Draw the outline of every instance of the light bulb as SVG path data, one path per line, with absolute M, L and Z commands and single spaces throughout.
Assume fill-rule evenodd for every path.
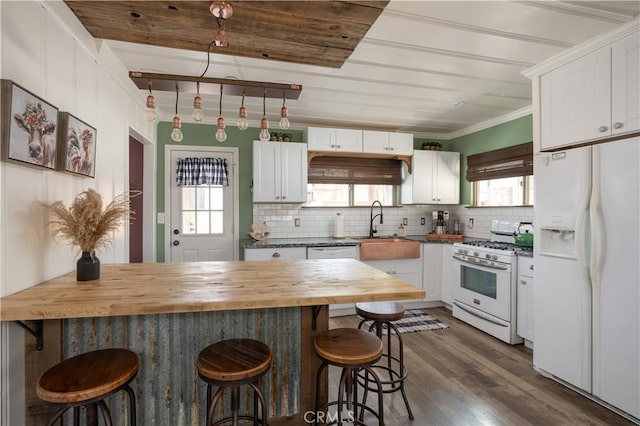
M 173 119 L 173 129 L 171 135 L 171 139 L 176 142 L 181 142 L 183 139 L 183 134 L 181 130 L 181 120 L 179 116 L 175 115 Z
M 158 114 L 156 110 L 157 109 L 149 108 L 146 111 L 146 119 L 148 122 L 152 122 L 156 120 L 158 118 Z
M 227 135 L 225 131 L 225 127 L 224 118 L 221 116 L 218 117 L 217 126 L 218 130 L 216 132 L 215 137 L 217 141 L 222 142 L 226 141 L 227 137 Z
M 261 120 L 261 130 L 259 135 L 259 139 L 262 141 L 267 141 L 269 140 L 271 136 L 268 130 L 269 124 L 266 114 Z
M 239 130 L 246 130 L 248 127 L 247 112 L 245 107 L 241 105 L 239 112 L 239 118 L 237 126 Z
M 174 128 L 171 134 L 171 139 L 176 142 L 181 142 L 183 139 L 183 135 L 182 131 L 178 128 Z
M 279 123 L 280 128 L 284 130 L 289 129 L 290 125 L 288 118 L 288 111 L 287 107 L 283 106 L 281 109 L 281 119 Z
M 155 98 L 154 95 L 150 94 L 147 96 L 146 105 L 146 120 L 150 122 L 154 121 L 158 118 L 158 114 L 156 108 Z
M 269 141 L 269 140 L 271 136 L 268 130 L 269 129 L 262 129 L 259 135 L 259 139 L 262 141 Z
M 199 122 L 203 120 L 204 116 L 203 117 L 202 104 L 202 100 L 200 96 L 196 95 L 194 98 L 193 107 L 194 105 L 194 110 L 192 116 L 193 119 L 197 122 Z

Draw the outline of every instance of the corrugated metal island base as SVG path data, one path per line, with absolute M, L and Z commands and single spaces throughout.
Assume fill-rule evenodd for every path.
M 317 332 L 328 329 L 327 304 L 425 298 L 425 292 L 354 259 L 334 259 L 266 262 L 206 262 L 171 264 L 126 264 L 102 265 L 101 280 L 77 283 L 74 272 L 0 299 L 0 317 L 1 321 L 62 320 L 62 353 L 64 358 L 98 348 L 123 347 L 135 351 L 140 356 L 140 372 L 132 384 L 138 398 L 138 425 L 199 425 L 205 422 L 205 386 L 198 381 L 194 363 L 199 351 L 207 345 L 226 338 L 253 338 L 265 342 L 273 351 L 274 364 L 265 379 L 264 388 L 270 415 L 276 423 L 289 416 L 299 425 L 303 413 L 313 407 L 315 373 L 319 362 L 313 351 L 313 340 Z M 111 399 L 114 424 L 120 424 L 124 414 L 124 398 L 116 396 Z M 43 371 L 61 358 L 59 354 L 40 367 Z M 27 424 L 41 424 L 35 415 L 28 414 Z M 56 328 L 57 321 L 44 321 L 44 328 Z M 37 413 L 43 410 L 28 405 L 26 413 Z M 48 345 L 45 340 L 44 352 L 55 349 L 61 345 Z M 30 370 L 30 376 L 37 378 L 40 372 Z M 35 385 L 27 378 L 27 390 Z

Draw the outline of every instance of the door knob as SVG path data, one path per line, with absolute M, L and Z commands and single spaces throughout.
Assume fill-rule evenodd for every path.
M 177 240 L 174 240 L 172 243 L 173 246 L 177 246 L 181 243 Z
M 178 235 L 180 231 L 178 229 L 174 229 L 173 232 L 174 235 Z

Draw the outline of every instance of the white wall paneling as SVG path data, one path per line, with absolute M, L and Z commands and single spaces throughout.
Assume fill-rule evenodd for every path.
M 149 177 L 154 175 L 153 146 L 156 127 L 144 122 L 144 97 L 128 78 L 125 67 L 116 60 L 109 47 L 93 39 L 62 2 L 34 2 L 0 2 L 1 36 L 1 78 L 14 81 L 57 107 L 78 117 L 97 129 L 97 144 L 95 179 L 8 163 L 0 164 L 0 296 L 8 295 L 46 280 L 74 270 L 78 251 L 64 243 L 49 240 L 45 211 L 41 204 L 61 200 L 68 204 L 79 192 L 93 187 L 103 195 L 105 202 L 128 188 L 128 141 L 130 129 L 135 129 L 136 136 L 151 148 L 145 150 L 145 157 L 151 159 L 146 167 Z M 0 409 L 0 424 L 24 425 L 24 338 L 22 329 L 10 323 L 0 325 L 0 370 L 2 374 Z M 128 234 L 121 230 L 109 248 L 97 252 L 103 263 L 128 262 Z M 155 194 L 152 183 L 150 193 L 146 194 L 149 218 L 154 216 Z

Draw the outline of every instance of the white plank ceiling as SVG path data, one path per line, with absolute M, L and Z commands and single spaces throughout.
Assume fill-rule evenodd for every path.
M 396 1 L 392 0 L 343 66 L 339 69 L 225 55 L 211 55 L 211 64 L 205 77 L 233 78 L 281 83 L 295 83 L 303 85 L 301 98 L 287 102 L 292 128 L 301 129 L 309 125 L 371 129 L 411 132 L 417 136 L 450 138 L 473 126 L 507 116 L 517 116 L 528 111 L 531 104 L 531 88 L 529 80 L 521 75 L 522 71 L 577 44 L 614 29 L 635 18 L 640 12 L 640 1 Z M 206 65 L 206 53 L 105 40 L 128 70 L 192 76 L 200 76 Z M 164 120 L 170 120 L 174 111 L 175 93 L 161 92 L 155 95 Z M 223 97 L 223 113 L 229 126 L 236 122 L 241 99 L 236 96 Z M 262 99 L 250 98 L 245 101 L 252 126 L 258 126 L 262 113 Z M 218 113 L 218 96 L 203 96 L 207 124 L 214 123 Z M 193 93 L 180 95 L 179 112 L 185 122 L 190 121 Z M 281 100 L 267 99 L 267 113 L 274 129 L 279 119 Z

